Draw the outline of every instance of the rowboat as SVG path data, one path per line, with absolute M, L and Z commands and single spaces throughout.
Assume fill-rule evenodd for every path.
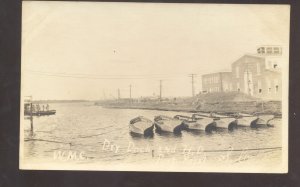
M 167 132 L 176 133 L 180 133 L 185 127 L 181 120 L 167 116 L 159 115 L 161 116 L 156 116 L 154 119 L 154 123 L 156 128 L 158 131 L 159 132 Z
M 232 130 L 236 128 L 237 126 L 237 121 L 234 117 L 224 116 L 226 115 L 221 115 L 213 113 L 207 114 L 209 113 L 199 113 L 192 115 L 195 117 L 204 117 L 213 119 L 213 120 L 216 124 L 215 123 L 216 129 L 225 129 Z
M 153 133 L 154 124 L 151 120 L 146 118 L 142 116 L 138 116 L 130 121 L 129 125 L 129 129 L 131 133 L 142 135 L 152 135 Z
M 264 114 L 266 115 L 262 114 L 259 114 L 261 115 L 258 115 L 258 119 L 256 123 L 256 126 L 272 126 L 270 123 L 270 121 L 274 119 L 275 116 L 273 115 Z
M 253 115 L 240 113 L 237 118 L 237 122 L 238 126 L 247 127 L 255 127 L 258 120 L 258 117 Z
M 215 120 L 217 128 L 226 129 L 230 130 L 230 131 L 235 129 L 236 127 L 237 129 L 237 120 L 235 118 L 229 117 L 223 117 L 221 118 L 215 118 Z
M 202 117 L 198 117 L 192 116 L 192 117 L 180 115 L 177 115 L 173 117 L 180 120 L 181 120 L 184 125 L 185 129 L 193 131 L 204 131 L 209 132 L 215 129 L 216 125 L 213 119 L 212 118 Z

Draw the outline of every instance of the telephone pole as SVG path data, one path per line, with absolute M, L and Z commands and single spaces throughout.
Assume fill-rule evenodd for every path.
M 131 96 L 132 93 L 131 88 L 132 90 L 132 85 L 131 84 L 129 85 L 130 89 L 130 99 L 131 101 L 132 95 Z
M 162 80 L 160 80 L 160 93 L 159 98 L 161 102 L 162 99 Z
M 120 100 L 120 89 L 117 90 L 118 96 L 118 100 Z
M 190 76 L 192 80 L 192 95 L 194 98 L 195 94 L 194 82 L 194 78 L 195 74 L 191 74 Z
M 106 99 L 106 94 L 104 89 L 103 91 L 103 97 L 105 101 Z

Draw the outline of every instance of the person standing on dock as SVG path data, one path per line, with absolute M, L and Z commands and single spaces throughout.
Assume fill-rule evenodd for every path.
M 32 104 L 31 106 L 32 108 L 32 112 L 35 112 L 36 108 L 35 105 Z
M 38 113 L 40 110 L 40 105 L 38 104 L 36 105 L 37 111 Z
M 46 107 L 46 111 L 49 111 L 49 104 L 47 104 Z
M 42 108 L 44 112 L 45 110 L 45 105 L 42 105 Z

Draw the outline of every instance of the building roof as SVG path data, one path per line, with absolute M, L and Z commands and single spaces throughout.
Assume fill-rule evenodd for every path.
M 232 63 L 233 64 L 234 64 L 238 62 L 240 62 L 238 61 L 246 57 L 252 57 L 264 60 L 265 58 L 265 56 L 262 56 L 258 54 L 253 54 L 247 53 L 245 54 Z
M 233 73 L 229 71 L 227 72 L 216 72 L 212 73 L 204 74 L 201 76 L 206 76 L 218 74 L 222 74 L 226 73 L 230 74 Z

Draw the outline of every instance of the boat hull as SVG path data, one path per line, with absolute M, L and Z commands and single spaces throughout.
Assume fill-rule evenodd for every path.
M 216 127 L 219 128 L 223 129 L 234 130 L 237 126 L 237 120 L 234 118 L 219 118 L 221 119 L 217 119 L 215 120 L 216 124 Z
M 252 126 L 256 125 L 256 123 L 258 119 L 258 117 L 254 116 L 244 116 L 242 117 L 237 119 L 237 122 L 238 126 L 245 127 L 254 127 Z
M 24 115 L 28 116 L 32 115 L 33 116 L 42 116 L 51 115 L 55 115 L 56 114 L 56 110 L 51 110 L 47 111 L 42 111 L 36 112 L 32 112 L 32 114 L 29 112 L 25 112 Z
M 183 122 L 186 126 L 188 130 L 197 131 L 202 131 L 211 132 L 211 131 L 216 129 L 216 123 L 213 119 L 209 118 L 204 118 L 202 119 L 198 119 L 194 121 L 183 121 Z
M 258 119 L 256 124 L 260 126 L 270 126 L 270 124 L 269 124 L 272 119 L 274 119 L 275 116 L 273 115 L 262 115 L 258 116 Z
M 141 117 L 137 117 L 130 121 L 129 128 L 130 132 L 134 134 L 143 135 L 152 135 L 153 133 L 154 124 L 151 120 Z
M 180 133 L 184 128 L 184 126 L 181 120 L 176 119 L 167 117 L 169 118 L 164 117 L 162 118 L 156 117 L 155 122 L 155 128 L 156 128 L 158 132 L 178 133 Z
M 129 130 L 130 128 L 130 132 L 137 134 L 145 135 L 153 133 L 154 124 L 153 124 L 147 128 L 140 128 L 133 126 L 135 125 L 130 125 Z

